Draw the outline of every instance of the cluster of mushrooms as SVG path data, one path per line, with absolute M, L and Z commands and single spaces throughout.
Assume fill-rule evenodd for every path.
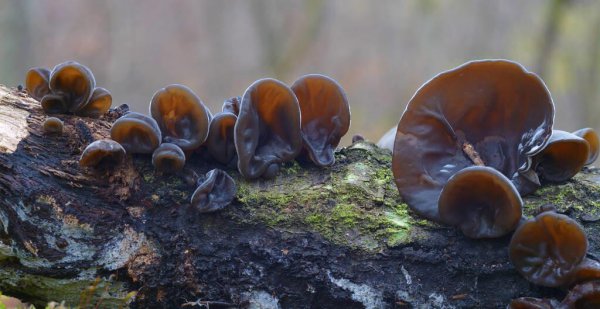
M 216 161 L 226 166 L 237 164 L 240 174 L 247 179 L 263 178 L 267 179 L 275 177 L 283 164 L 298 157 L 308 160 L 321 167 L 331 166 L 334 162 L 334 150 L 350 126 L 350 110 L 347 98 L 342 87 L 334 80 L 323 75 L 311 74 L 300 77 L 289 87 L 278 80 L 267 78 L 256 81 L 244 92 L 243 96 L 229 99 L 224 102 L 221 112 L 213 115 L 196 94 L 186 86 L 174 84 L 158 90 L 151 99 L 148 115 L 129 111 L 114 122 L 110 130 L 111 139 L 99 140 L 87 145 L 81 156 L 80 165 L 84 167 L 108 167 L 118 165 L 126 156 L 135 154 L 152 155 L 152 163 L 155 169 L 163 173 L 176 173 L 182 170 L 187 159 L 198 153 L 208 154 Z M 77 62 L 66 62 L 55 67 L 52 71 L 42 68 L 33 68 L 27 73 L 26 86 L 29 93 L 41 102 L 45 112 L 49 114 L 70 113 L 81 116 L 98 117 L 108 111 L 112 100 L 108 91 L 102 88 L 94 88 L 95 82 L 90 70 Z M 235 181 L 223 170 L 214 169 L 198 180 L 196 189 L 191 198 L 191 204 L 201 212 L 211 212 L 221 209 L 230 204 L 236 193 Z M 49 128 L 54 121 L 51 116 L 47 121 Z
M 578 283 L 562 304 L 529 298 L 516 299 L 510 306 L 514 308 L 574 308 L 572 304 L 600 304 L 600 283 L 591 280 L 600 279 L 600 263 L 585 257 L 587 252 L 587 240 L 583 229 L 574 220 L 545 208 L 533 219 L 522 218 L 522 196 L 532 193 L 545 182 L 565 182 L 597 158 L 600 144 L 596 133 L 591 129 L 584 129 L 571 133 L 553 129 L 554 105 L 549 92 L 542 80 L 515 62 L 503 60 L 485 60 L 470 62 L 436 76 L 422 86 L 411 99 L 399 122 L 393 148 L 392 170 L 398 190 L 411 209 L 420 215 L 434 221 L 458 227 L 468 238 L 497 238 L 515 230 L 510 245 L 510 259 L 521 274 L 535 284 L 552 287 L 570 287 Z

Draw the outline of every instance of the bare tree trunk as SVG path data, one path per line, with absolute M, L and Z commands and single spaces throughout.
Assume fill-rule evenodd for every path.
M 0 291 L 40 305 L 52 300 L 85 307 L 118 307 L 124 305 L 131 292 L 138 292 L 131 306 L 137 308 L 177 307 L 210 304 L 212 308 L 238 307 L 243 308 L 332 308 L 469 307 L 504 308 L 511 298 L 524 295 L 562 297 L 563 291 L 532 286 L 517 274 L 507 257 L 508 237 L 493 240 L 471 241 L 453 228 L 437 225 L 412 215 L 398 195 L 390 170 L 390 153 L 364 141 L 337 151 L 335 167 L 324 169 L 297 163 L 287 165 L 275 180 L 250 182 L 240 179 L 236 171 L 228 170 L 237 180 L 239 189 L 235 202 L 221 213 L 199 214 L 188 206 L 195 174 L 201 175 L 217 165 L 195 156 L 181 175 L 165 176 L 154 173 L 148 156 L 135 156 L 113 172 L 81 170 L 77 159 L 90 140 L 107 137 L 112 118 L 96 120 L 71 116 L 60 116 L 65 122 L 65 134 L 54 137 L 43 135 L 40 126 L 45 117 L 37 103 L 23 93 L 0 86 Z M 538 195 L 528 198 L 526 211 L 529 215 L 539 205 L 551 202 L 575 219 L 584 216 L 587 235 L 598 235 L 600 227 L 593 216 L 598 213 L 597 199 L 600 194 L 600 174 L 593 168 L 567 183 L 544 188 Z M 599 238 L 590 236 L 591 253 L 598 256 Z

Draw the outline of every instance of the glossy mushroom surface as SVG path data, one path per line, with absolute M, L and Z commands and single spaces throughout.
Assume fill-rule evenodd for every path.
M 586 236 L 582 228 L 578 223 L 566 216 L 549 211 L 542 213 L 520 225 L 514 233 L 509 246 L 510 259 L 519 273 L 529 281 L 537 285 L 552 287 L 566 286 L 573 278 L 574 270 L 583 259 L 587 251 L 588 244 Z
M 292 160 L 298 155 L 302 148 L 302 140 L 300 128 L 300 110 L 296 97 L 289 87 L 277 80 L 268 78 L 256 81 L 246 90 L 243 96 L 237 121 L 234 130 L 236 152 L 238 156 L 238 169 L 245 178 L 253 179 L 258 177 L 271 178 L 277 174 L 282 163 Z
M 572 133 L 577 136 L 582 138 L 588 142 L 589 148 L 589 154 L 588 159 L 584 165 L 589 165 L 595 162 L 598 157 L 600 150 L 600 139 L 596 131 L 590 128 L 583 128 Z
M 520 297 L 512 300 L 507 309 L 558 309 L 560 305 L 558 301 L 551 299 L 542 299 L 530 297 Z
M 534 74 L 527 71 L 519 64 L 504 60 L 485 60 L 470 62 L 436 76 L 421 87 L 410 101 L 398 124 L 393 153 L 392 168 L 396 184 L 402 197 L 415 212 L 431 220 L 439 221 L 438 204 L 439 195 L 447 180 L 457 172 L 468 166 L 483 164 L 499 171 L 510 179 L 518 178 L 530 168 L 530 158 L 541 150 L 550 136 L 554 117 L 554 106 L 549 92 L 541 79 Z M 520 193 L 523 185 L 516 182 L 515 186 Z M 474 157 L 479 157 L 482 162 L 476 163 Z M 473 156 L 467 154 L 469 147 Z
M 26 79 L 25 84 L 26 84 L 26 88 L 30 96 L 39 101 L 46 95 L 50 93 L 49 84 L 50 74 L 50 70 L 41 67 L 37 67 L 29 70 L 26 75 Z
M 52 94 L 52 99 L 44 97 L 42 101 L 42 106 L 47 113 L 57 113 L 76 112 L 84 106 L 90 98 L 95 87 L 95 80 L 93 75 L 88 68 L 76 62 L 69 61 L 58 65 L 51 72 L 49 83 L 49 88 Z
M 197 210 L 202 213 L 214 212 L 223 209 L 232 202 L 237 192 L 237 187 L 233 179 L 225 172 L 219 169 L 213 169 L 207 173 L 205 179 L 200 183 L 194 192 L 191 199 L 191 205 Z
M 43 124 L 43 130 L 45 134 L 62 134 L 64 129 L 64 123 L 59 118 L 53 117 L 47 117 Z
M 197 149 L 206 140 L 211 116 L 208 110 L 197 95 L 188 87 L 181 85 L 170 85 L 157 91 L 153 97 L 149 107 L 151 116 L 155 119 L 160 128 L 164 142 L 175 144 L 185 151 Z
M 226 100 L 224 102 L 222 106 L 222 112 L 228 112 L 233 114 L 237 116 L 239 113 L 239 109 L 241 102 L 242 97 L 238 96 L 237 97 L 233 97 Z
M 91 97 L 85 105 L 81 109 L 76 112 L 77 115 L 94 118 L 98 118 L 108 112 L 112 104 L 112 96 L 109 91 L 104 88 L 98 87 L 94 89 Z
M 574 287 L 563 300 L 562 305 L 564 309 L 595 309 L 600 308 L 600 281 L 592 281 L 585 283 L 581 284 Z
M 578 173 L 582 169 L 589 157 L 589 145 L 584 139 L 565 131 L 557 130 L 553 130 L 552 135 L 546 147 L 538 154 L 533 159 L 533 169 L 537 172 L 541 179 L 550 182 L 563 182 L 571 178 Z
M 112 140 L 105 139 L 96 141 L 93 142 L 86 147 L 81 156 L 79 162 L 80 166 L 85 167 L 112 167 L 118 165 L 124 160 L 126 152 L 124 148 L 118 143 Z
M 346 95 L 341 86 L 334 80 L 326 76 L 317 74 L 309 74 L 301 77 L 292 84 L 291 88 L 298 100 L 301 112 L 301 127 L 303 142 L 303 146 L 310 159 L 318 166 L 330 166 L 335 162 L 334 151 L 340 140 L 348 131 L 350 124 L 350 109 Z
M 465 235 L 471 238 L 490 238 L 499 237 L 513 231 L 517 226 L 521 217 L 523 203 L 518 192 L 510 180 L 493 168 L 478 166 L 472 166 L 459 171 L 449 179 L 442 191 L 439 200 L 439 209 L 440 217 L 445 223 L 457 226 L 462 230 Z
M 185 154 L 182 149 L 178 146 L 174 144 L 170 143 L 163 143 L 153 152 L 152 159 L 152 164 L 156 170 L 161 172 L 168 173 L 174 173 L 182 170 L 185 164 L 186 160 Z
M 227 112 L 223 112 L 215 115 L 211 121 L 210 125 L 209 134 L 206 143 L 209 152 L 214 159 L 223 164 L 229 164 L 236 156 L 234 137 L 234 129 L 237 118 L 234 114 Z
M 161 132 L 155 120 L 142 114 L 134 112 L 129 112 L 114 122 L 111 128 L 111 138 L 121 144 L 128 154 L 151 154 L 160 145 L 161 137 Z

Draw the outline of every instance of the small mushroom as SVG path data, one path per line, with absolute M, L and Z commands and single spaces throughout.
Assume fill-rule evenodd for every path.
M 211 121 L 208 137 L 206 143 L 209 152 L 214 159 L 223 164 L 229 164 L 236 156 L 234 140 L 234 129 L 237 118 L 234 114 L 227 112 L 223 112 L 215 115 Z
M 43 124 L 43 130 L 45 134 L 55 134 L 59 135 L 63 133 L 64 125 L 62 121 L 58 118 L 54 117 L 47 117 Z
M 514 230 L 518 224 L 521 217 L 523 203 L 518 192 L 510 180 L 493 168 L 480 166 L 472 166 L 459 171 L 450 178 L 441 192 L 439 200 L 439 209 L 440 217 L 444 223 L 458 226 L 467 237 L 474 238 L 490 238 L 502 236 Z
M 600 148 L 600 140 L 597 133 L 593 129 L 589 128 L 584 128 L 573 132 L 573 134 L 584 139 L 588 142 L 589 146 L 589 154 L 588 159 L 584 165 L 589 165 L 595 162 L 599 154 Z
M 239 107 L 241 103 L 241 98 L 242 97 L 238 96 L 237 97 L 233 97 L 226 100 L 224 102 L 222 106 L 222 112 L 228 112 L 233 114 L 237 116 L 239 113 Z
M 392 170 L 399 193 L 413 211 L 429 219 L 439 222 L 438 201 L 441 190 L 451 176 L 466 167 L 474 165 L 484 165 L 494 168 L 510 179 L 522 195 L 525 189 L 530 190 L 530 185 L 520 181 L 531 167 L 531 157 L 542 150 L 550 136 L 554 117 L 554 106 L 549 92 L 541 79 L 515 62 L 503 60 L 484 60 L 471 62 L 436 76 L 420 87 L 408 104 L 398 124 L 393 151 Z
M 573 272 L 572 280 L 568 285 L 572 285 L 594 280 L 600 280 L 600 262 L 591 259 L 586 257 L 582 262 L 578 264 Z
M 514 233 L 509 246 L 510 259 L 519 273 L 529 281 L 537 285 L 552 287 L 564 286 L 573 280 L 573 275 L 576 268 L 583 259 L 587 251 L 588 243 L 583 229 L 577 222 L 566 216 L 549 211 L 545 211 L 520 225 Z
M 76 115 L 94 118 L 98 118 L 108 112 L 111 106 L 112 102 L 112 96 L 109 91 L 100 87 L 94 89 L 91 97 L 85 105 L 81 109 L 77 111 Z
M 600 281 L 592 281 L 575 286 L 570 291 L 561 303 L 562 307 L 560 308 L 571 309 L 591 309 L 600 308 Z
M 553 299 L 542 299 L 530 297 L 520 297 L 512 300 L 507 309 L 558 309 L 560 304 L 559 302 Z
M 111 128 L 111 138 L 121 144 L 126 151 L 131 154 L 151 154 L 160 145 L 161 137 L 161 132 L 155 120 L 142 114 L 134 112 L 128 112 L 114 122 Z
M 46 113 L 63 113 L 70 112 L 75 113 L 87 103 L 91 96 L 95 86 L 95 80 L 93 75 L 88 68 L 76 62 L 68 61 L 58 65 L 51 71 L 49 82 L 49 88 L 52 93 L 44 97 L 41 102 L 43 108 Z
M 297 99 L 291 89 L 278 80 L 267 78 L 255 82 L 244 92 L 237 121 L 234 130 L 236 152 L 238 156 L 238 169 L 245 178 L 253 179 L 258 177 L 271 178 L 277 174 L 282 163 L 293 160 L 302 149 L 302 140 L 300 128 L 300 110 Z
M 184 153 L 182 149 L 178 146 L 174 144 L 170 143 L 163 143 L 153 152 L 152 159 L 152 163 L 155 169 L 158 171 L 166 173 L 174 173 L 182 170 L 185 164 L 186 158 Z
M 589 157 L 589 145 L 584 139 L 567 132 L 559 130 L 553 130 L 547 145 L 541 152 L 534 156 L 533 161 L 533 167 L 540 177 L 540 178 L 549 182 L 563 182 L 571 178 L 582 169 Z
M 223 209 L 231 203 L 237 192 L 237 187 L 233 179 L 225 172 L 219 169 L 214 169 L 206 173 L 205 180 L 200 183 L 194 192 L 191 199 L 191 205 L 196 209 L 202 213 L 214 212 Z
M 163 141 L 169 143 L 175 144 L 185 151 L 193 150 L 199 147 L 206 140 L 208 133 L 209 123 L 212 116 L 206 107 L 195 93 L 187 87 L 182 85 L 170 85 L 157 91 L 153 97 L 149 107 L 151 116 L 156 120 L 162 133 Z
M 124 148 L 119 143 L 108 139 L 91 142 L 87 147 L 86 147 L 81 156 L 79 162 L 80 166 L 85 167 L 96 167 L 100 168 L 116 166 L 122 162 L 125 156 L 126 152 Z
M 39 101 L 46 95 L 50 93 L 49 84 L 50 75 L 50 71 L 46 68 L 41 67 L 37 67 L 29 70 L 26 75 L 26 80 L 25 82 L 27 91 L 31 97 Z
M 326 76 L 317 74 L 310 74 L 301 77 L 292 84 L 291 88 L 298 100 L 301 112 L 301 127 L 303 142 L 303 146 L 310 159 L 317 165 L 322 167 L 326 166 L 330 166 L 335 162 L 334 151 L 340 140 L 348 131 L 350 124 L 350 109 L 346 95 L 341 86 L 334 80 Z

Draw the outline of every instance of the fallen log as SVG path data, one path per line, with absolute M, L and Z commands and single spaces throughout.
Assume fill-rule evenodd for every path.
M 43 135 L 42 126 L 45 117 L 38 103 L 23 92 L 0 86 L 0 291 L 41 306 L 51 300 L 84 307 L 113 307 L 154 308 L 158 307 L 265 308 L 405 308 L 416 307 L 449 308 L 471 307 L 504 308 L 513 297 L 526 296 L 562 298 L 566 291 L 534 286 L 519 275 L 509 261 L 507 248 L 510 236 L 492 240 L 469 240 L 454 228 L 436 224 L 413 215 L 402 201 L 392 180 L 390 152 L 367 142 L 358 142 L 337 152 L 335 166 L 323 169 L 304 163 L 288 163 L 274 180 L 245 181 L 234 169 L 220 165 L 196 153 L 180 175 L 161 175 L 154 172 L 148 156 L 133 156 L 115 171 L 97 171 L 79 168 L 78 159 L 85 146 L 94 140 L 108 137 L 114 114 L 98 119 L 59 115 L 65 124 L 64 135 L 57 136 Z M 526 199 L 525 213 L 530 216 L 539 206 L 549 203 L 583 224 L 590 240 L 590 255 L 600 255 L 600 169 L 587 169 L 567 183 L 545 187 Z M 199 214 L 188 204 L 196 179 L 214 167 L 225 169 L 235 178 L 239 189 L 234 203 L 220 213 Z

